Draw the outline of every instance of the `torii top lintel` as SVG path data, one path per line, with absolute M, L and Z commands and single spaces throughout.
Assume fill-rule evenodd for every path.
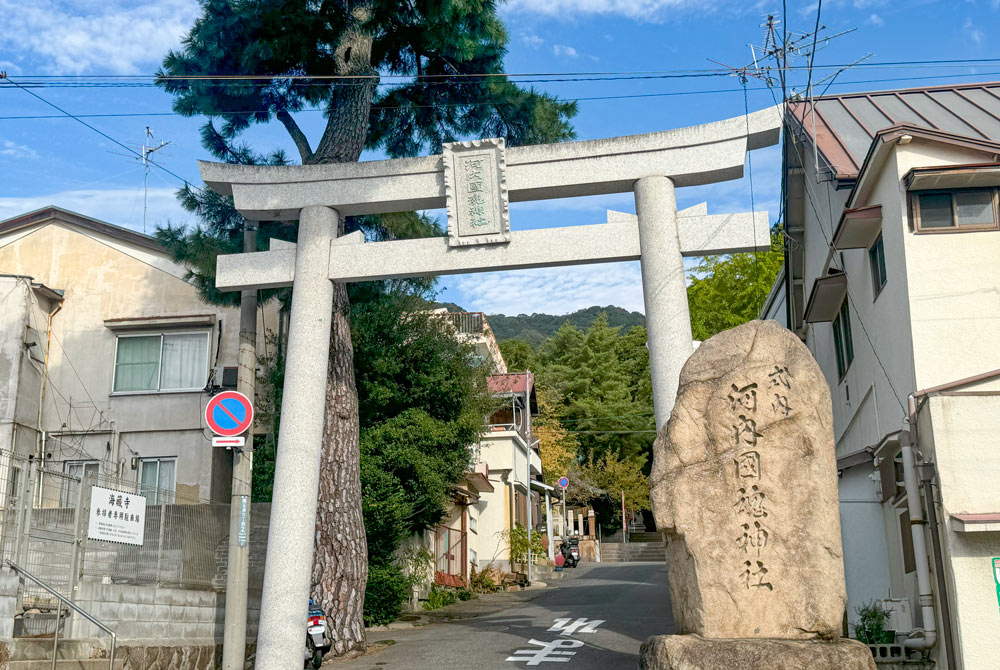
M 781 105 L 721 121 L 653 133 L 595 140 L 507 148 L 506 173 L 508 196 L 512 202 L 615 193 L 631 191 L 636 180 L 653 175 L 670 177 L 676 186 L 691 186 L 742 178 L 746 151 L 777 144 L 783 115 Z M 343 216 L 443 208 L 446 196 L 443 161 L 440 155 L 415 158 L 299 166 L 248 166 L 199 161 L 200 172 L 207 185 L 218 193 L 233 196 L 237 210 L 249 220 L 297 220 L 301 208 L 318 205 L 333 207 Z

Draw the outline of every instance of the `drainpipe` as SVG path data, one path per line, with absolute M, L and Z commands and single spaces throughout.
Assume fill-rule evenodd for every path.
M 905 490 L 910 521 L 910 526 L 917 576 L 919 599 L 923 623 L 922 637 L 910 637 L 903 641 L 903 646 L 907 649 L 922 651 L 930 650 L 935 644 L 937 639 L 936 620 L 929 570 L 929 566 L 924 529 L 925 522 L 921 504 L 914 451 L 909 434 L 901 434 L 903 470 Z M 910 403 L 914 400 L 910 395 Z
M 945 645 L 945 651 L 949 669 L 957 668 L 951 619 L 950 605 L 946 589 L 943 557 L 939 531 L 939 523 L 934 502 L 933 482 L 936 472 L 934 463 L 923 462 L 917 466 L 924 489 L 924 496 L 926 501 L 935 562 L 935 568 L 943 626 L 943 633 Z

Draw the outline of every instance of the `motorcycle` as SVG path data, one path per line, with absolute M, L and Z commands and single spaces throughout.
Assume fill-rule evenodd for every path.
M 579 552 L 578 545 L 575 545 L 570 542 L 563 542 L 560 546 L 560 552 L 564 559 L 564 563 L 565 567 L 576 567 L 579 562 Z
M 324 611 L 320 608 L 316 607 L 314 601 L 310 598 L 307 625 L 307 631 L 305 655 L 306 665 L 316 669 L 321 667 L 324 655 L 331 649 L 332 642 L 328 635 L 327 620 Z

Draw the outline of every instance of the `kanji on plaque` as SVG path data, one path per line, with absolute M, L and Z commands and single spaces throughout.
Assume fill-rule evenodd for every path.
M 146 498 L 144 496 L 93 486 L 91 491 L 88 530 L 88 539 L 130 544 L 142 546 L 144 536 Z

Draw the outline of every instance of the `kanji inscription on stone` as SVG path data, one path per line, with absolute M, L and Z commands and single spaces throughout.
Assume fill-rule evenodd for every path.
M 504 139 L 491 139 L 445 144 L 443 148 L 449 240 L 449 245 L 455 246 L 504 243 L 510 240 L 509 208 L 505 177 L 505 156 Z

